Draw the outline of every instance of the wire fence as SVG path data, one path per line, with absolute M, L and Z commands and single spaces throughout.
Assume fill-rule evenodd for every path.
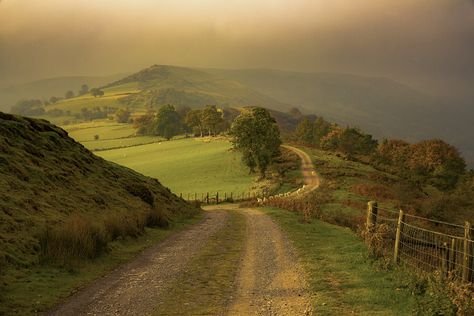
M 471 235 L 473 229 L 468 221 L 462 225 L 424 218 L 415 215 L 405 214 L 402 210 L 398 211 L 382 208 L 378 208 L 376 202 L 369 202 L 367 216 L 367 228 L 369 232 L 376 233 L 379 227 L 384 226 L 384 237 L 386 246 L 393 250 L 393 259 L 395 263 L 405 264 L 420 272 L 430 273 L 438 270 L 445 275 L 451 275 L 466 282 L 472 282 L 474 277 L 473 255 L 474 245 Z
M 263 199 L 268 194 L 264 191 L 253 191 L 231 192 L 222 192 L 216 191 L 218 192 L 184 193 L 186 194 L 180 193 L 179 195 L 181 198 L 189 202 L 198 202 L 204 204 L 217 204 L 227 202 L 239 202 L 259 199 Z

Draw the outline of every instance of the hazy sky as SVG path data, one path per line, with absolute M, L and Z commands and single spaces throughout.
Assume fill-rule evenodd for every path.
M 474 27 L 474 0 L 219 0 L 26 0 L 0 0 L 0 82 L 22 81 L 53 76 L 84 74 L 107 74 L 134 71 L 152 64 L 170 64 L 188 66 L 234 68 L 249 68 L 258 67 L 286 69 L 310 72 L 329 71 L 384 75 L 428 89 L 449 92 L 474 90 Z

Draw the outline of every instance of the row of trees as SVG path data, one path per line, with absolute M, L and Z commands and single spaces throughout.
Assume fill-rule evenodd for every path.
M 344 128 L 336 124 L 332 124 L 328 122 L 321 117 L 320 117 L 312 122 L 309 119 L 305 118 L 299 123 L 295 131 L 294 135 L 297 141 L 306 145 L 313 146 L 326 150 L 340 152 L 350 157 L 353 157 L 357 155 L 366 155 L 374 151 L 377 146 L 377 141 L 373 139 L 371 135 L 363 133 L 360 129 L 349 127 Z
M 295 140 L 306 145 L 313 146 L 321 149 L 340 153 L 352 159 L 362 157 L 378 168 L 392 173 L 409 180 L 418 185 L 432 185 L 442 190 L 449 190 L 454 188 L 465 171 L 466 165 L 458 150 L 453 146 L 439 139 L 427 140 L 412 144 L 402 140 L 384 140 L 380 144 L 369 134 L 363 133 L 360 129 L 349 127 L 342 127 L 333 123 L 329 123 L 320 117 L 312 122 L 304 118 L 297 127 L 294 133 Z
M 223 119 L 223 112 L 213 105 L 209 105 L 201 109 L 192 109 L 185 107 L 181 107 L 177 109 L 172 105 L 163 105 L 155 112 L 150 110 L 146 114 L 139 117 L 134 120 L 135 127 L 137 128 L 137 133 L 143 135 L 157 135 L 169 139 L 181 133 L 192 133 L 201 137 L 205 134 L 209 136 L 216 135 L 228 129 L 229 124 Z

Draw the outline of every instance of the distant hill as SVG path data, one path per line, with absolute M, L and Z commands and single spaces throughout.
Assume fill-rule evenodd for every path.
M 472 124 L 474 120 L 474 100 L 471 102 L 433 97 L 411 87 L 387 78 L 333 73 L 308 73 L 263 69 L 232 70 L 216 69 L 205 69 L 204 71 L 220 77 L 235 81 L 270 97 L 299 108 L 304 112 L 323 116 L 338 123 L 358 126 L 378 137 L 402 138 L 412 141 L 428 138 L 441 138 L 459 147 L 467 159 L 471 167 L 474 167 L 474 143 L 470 135 L 474 135 L 474 128 Z
M 0 87 L 0 111 L 9 111 L 12 105 L 14 105 L 18 100 L 27 98 L 48 99 L 52 96 L 63 97 L 68 90 L 72 90 L 76 93 L 80 89 L 81 85 L 86 84 L 90 87 L 98 87 L 119 79 L 125 75 L 123 74 L 116 74 L 118 75 L 102 76 L 67 76 L 38 80 L 21 84 L 9 85 Z
M 142 175 L 129 169 L 104 160 L 94 155 L 88 150 L 68 136 L 67 132 L 45 121 L 0 113 L 0 267 L 8 266 L 27 267 L 38 262 L 40 246 L 40 237 L 44 232 L 46 227 L 60 227 L 64 221 L 73 216 L 84 216 L 99 224 L 111 216 L 123 214 L 132 215 L 149 211 L 161 217 L 164 222 L 196 211 L 196 209 L 171 193 L 156 180 Z
M 429 138 L 441 138 L 459 147 L 466 157 L 470 166 L 474 168 L 474 144 L 470 137 L 474 132 L 471 122 L 474 120 L 474 102 L 442 99 L 431 96 L 406 85 L 387 78 L 334 73 L 307 73 L 262 69 L 235 70 L 213 69 L 199 69 L 162 65 L 155 65 L 128 76 L 103 83 L 104 97 L 96 98 L 88 95 L 61 101 L 55 105 L 49 106 L 45 110 L 57 108 L 70 113 L 68 117 L 52 118 L 59 122 L 70 121 L 82 108 L 105 107 L 128 107 L 136 111 L 143 111 L 148 107 L 157 107 L 164 104 L 185 105 L 192 107 L 201 107 L 207 104 L 215 104 L 221 107 L 261 106 L 283 113 L 278 120 L 290 128 L 296 121 L 284 114 L 293 107 L 299 108 L 303 113 L 319 115 L 343 125 L 357 126 L 379 138 L 401 138 L 413 141 Z
M 113 88 L 118 91 L 121 86 L 128 86 L 131 84 L 136 84 L 141 92 L 129 96 L 121 100 L 124 104 L 132 106 L 158 106 L 169 103 L 177 106 L 186 105 L 192 107 L 201 107 L 207 104 L 213 104 L 223 107 L 262 106 L 278 110 L 287 110 L 290 106 L 247 87 L 235 81 L 222 78 L 203 71 L 189 68 L 163 65 L 155 65 L 141 71 L 107 85 L 103 88 Z

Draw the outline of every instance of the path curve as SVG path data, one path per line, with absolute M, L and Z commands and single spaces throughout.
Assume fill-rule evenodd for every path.
M 240 209 L 235 205 L 229 205 L 224 208 L 236 210 L 244 214 L 247 223 L 246 242 L 238 279 L 238 285 L 233 303 L 229 307 L 228 315 L 232 316 L 243 315 L 312 315 L 311 302 L 304 273 L 292 244 L 286 237 L 277 224 L 267 215 L 260 210 L 244 208 Z
M 116 270 L 71 297 L 68 301 L 49 313 L 49 315 L 145 315 L 152 313 L 161 295 L 173 282 L 186 267 L 187 263 L 203 248 L 210 236 L 219 230 L 226 222 L 227 212 L 204 212 L 204 220 L 188 229 L 175 234 L 140 254 L 137 258 L 128 263 L 121 266 Z
M 308 193 L 318 188 L 321 184 L 321 180 L 315 169 L 310 156 L 305 152 L 300 149 L 293 146 L 287 145 L 283 145 L 281 146 L 292 151 L 300 157 L 301 161 L 301 170 L 305 186 L 304 193 Z

